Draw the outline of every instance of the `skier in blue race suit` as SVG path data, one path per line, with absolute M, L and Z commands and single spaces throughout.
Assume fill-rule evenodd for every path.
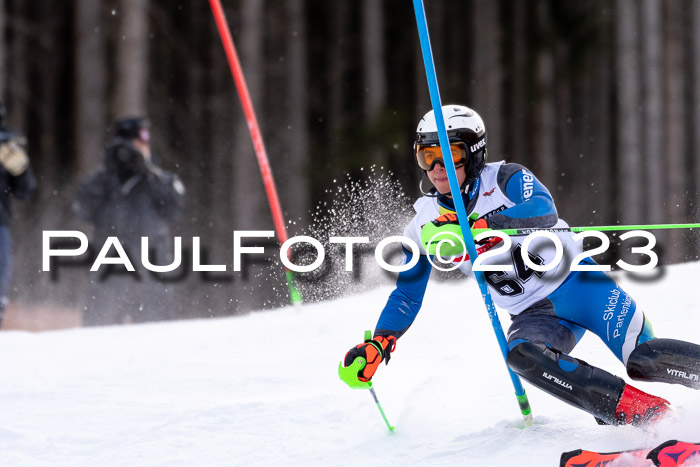
M 507 363 L 512 370 L 540 389 L 591 414 L 603 425 L 642 424 L 658 417 L 668 410 L 668 401 L 643 392 L 626 383 L 623 379 L 569 355 L 587 330 L 597 335 L 626 367 L 629 377 L 636 380 L 675 383 L 700 390 L 700 346 L 676 340 L 655 337 L 650 323 L 637 303 L 588 257 L 579 263 L 583 270 L 571 271 L 564 260 L 546 272 L 525 266 L 520 249 L 525 237 L 513 236 L 510 250 L 485 260 L 484 264 L 512 265 L 512 270 L 484 272 L 495 305 L 510 312 L 512 322 L 508 335 L 509 350 Z M 558 215 L 552 196 L 527 168 L 517 164 L 500 162 L 486 163 L 486 131 L 482 120 L 476 112 L 461 105 L 446 105 L 443 111 L 462 197 L 473 228 L 507 229 L 512 228 L 555 228 L 568 226 Z M 415 159 L 434 187 L 415 203 L 416 214 L 403 233 L 420 247 L 420 256 L 414 267 L 399 274 L 396 286 L 379 318 L 373 338 L 350 349 L 343 360 L 346 367 L 362 356 L 368 362 L 357 374 L 359 381 L 369 381 L 382 361 L 388 362 L 397 340 L 408 330 L 420 309 L 432 266 L 421 242 L 421 231 L 427 223 L 439 230 L 441 226 L 457 223 L 447 175 L 439 146 L 435 117 L 432 110 L 419 121 L 414 148 Z M 534 238 L 527 249 L 531 261 L 540 265 L 552 264 L 556 251 L 550 238 Z M 566 259 L 582 253 L 582 244 L 569 232 L 557 232 Z M 503 240 L 496 236 L 477 246 L 479 253 L 489 250 Z M 466 260 L 459 268 L 466 273 L 471 273 L 471 263 Z M 413 258 L 410 250 L 404 246 L 405 265 Z

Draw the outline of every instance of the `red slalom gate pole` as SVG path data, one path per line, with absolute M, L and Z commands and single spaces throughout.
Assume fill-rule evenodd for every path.
M 233 77 L 241 102 L 261 173 L 273 219 L 276 235 L 280 244 L 285 243 L 288 238 L 283 215 L 267 154 L 240 63 L 220 0 L 210 0 L 210 4 Z M 294 283 L 294 272 L 285 267 L 286 279 L 292 304 L 302 304 L 302 297 Z

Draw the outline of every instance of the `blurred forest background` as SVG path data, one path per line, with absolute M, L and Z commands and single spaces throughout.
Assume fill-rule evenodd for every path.
M 489 161 L 506 160 L 527 165 L 552 191 L 561 216 L 573 225 L 699 222 L 700 134 L 700 0 L 426 0 L 426 7 L 443 103 L 465 103 L 478 111 L 487 123 Z M 61 269 L 57 275 L 41 272 L 41 230 L 71 229 L 90 230 L 71 215 L 70 205 L 79 182 L 99 168 L 114 118 L 145 113 L 151 118 L 153 147 L 166 168 L 179 174 L 187 189 L 187 216 L 172 230 L 189 244 L 192 236 L 201 236 L 211 263 L 231 263 L 232 230 L 273 228 L 249 133 L 207 0 L 0 0 L 0 96 L 8 108 L 8 124 L 27 136 L 29 153 L 40 187 L 31 201 L 14 205 L 15 270 L 11 297 L 18 303 L 77 308 L 83 303 L 88 265 Z M 368 176 L 370 166 L 383 167 L 411 198 L 418 195 L 419 172 L 411 157 L 415 125 L 430 106 L 411 1 L 405 0 L 222 0 L 260 123 L 291 235 L 306 231 L 314 212 L 350 174 L 356 181 Z M 245 277 L 231 273 L 205 281 L 192 276 L 177 284 L 178 317 L 222 316 L 288 302 L 279 264 L 260 265 Z M 679 230 L 657 236 L 662 242 L 664 263 L 697 260 L 697 233 Z

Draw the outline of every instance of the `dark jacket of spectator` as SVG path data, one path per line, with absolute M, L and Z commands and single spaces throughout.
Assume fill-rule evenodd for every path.
M 120 265 L 104 265 L 98 273 L 90 272 L 90 287 L 84 312 L 84 325 L 118 324 L 129 320 L 138 322 L 169 319 L 173 317 L 173 284 L 141 267 L 141 237 L 149 237 L 149 262 L 159 265 L 171 264 L 173 255 L 173 244 L 170 232 L 171 224 L 181 216 L 184 208 L 184 187 L 176 175 L 159 167 L 151 157 L 147 121 L 137 118 L 116 122 L 116 137 L 107 145 L 103 167 L 80 186 L 73 204 L 75 215 L 95 225 L 91 245 L 100 249 L 108 237 L 118 237 L 137 272 L 126 272 Z M 116 255 L 112 250 L 109 256 Z

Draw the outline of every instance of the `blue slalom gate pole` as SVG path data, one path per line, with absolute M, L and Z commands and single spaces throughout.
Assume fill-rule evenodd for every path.
M 445 125 L 436 73 L 434 65 L 423 0 L 413 0 L 414 8 L 431 101 L 435 115 L 440 146 L 443 154 L 452 155 Z M 477 253 L 472 233 L 469 228 L 469 220 L 463 200 L 452 157 L 443 157 L 451 191 L 458 219 L 461 226 L 466 246 L 472 266 L 477 257 Z M 505 361 L 509 350 L 507 342 L 483 273 L 482 271 L 473 271 L 479 286 L 490 319 Z M 532 415 L 528 399 L 519 377 L 511 369 L 507 367 L 524 420 L 525 426 L 531 426 L 533 422 Z

